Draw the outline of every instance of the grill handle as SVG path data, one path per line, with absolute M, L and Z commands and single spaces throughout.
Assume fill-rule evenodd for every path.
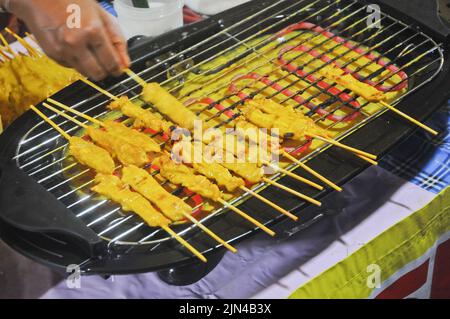
M 429 31 L 433 32 L 435 36 L 439 37 L 441 41 L 450 44 L 450 29 L 449 25 L 450 21 L 450 15 L 445 14 L 450 12 L 448 9 L 448 5 L 450 5 L 450 0 L 398 0 L 394 1 L 390 0 L 365 0 L 366 2 L 373 3 L 380 3 L 382 6 L 382 11 L 386 11 L 386 8 L 392 9 L 393 12 L 385 12 L 389 14 L 394 13 L 398 16 L 406 23 L 417 23 Z
M 11 226 L 24 231 L 57 236 L 58 239 L 77 246 L 90 257 L 94 257 L 98 256 L 104 252 L 106 248 L 104 241 L 100 238 L 50 193 L 21 170 L 14 163 L 8 162 L 0 166 L 0 219 Z

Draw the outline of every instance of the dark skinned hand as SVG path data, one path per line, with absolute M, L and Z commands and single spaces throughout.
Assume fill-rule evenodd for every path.
M 94 80 L 100 80 L 110 75 L 119 76 L 124 68 L 128 67 L 130 62 L 127 50 L 127 44 L 117 25 L 110 15 L 100 7 L 96 1 L 90 0 L 10 0 L 9 7 L 10 11 L 19 18 L 23 20 L 46 54 L 59 63 L 68 67 L 74 68 L 84 75 Z M 76 26 L 73 22 L 74 6 L 80 14 L 80 24 Z

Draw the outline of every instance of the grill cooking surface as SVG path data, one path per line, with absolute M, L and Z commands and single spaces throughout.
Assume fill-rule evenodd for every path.
M 247 97 L 263 96 L 300 109 L 322 127 L 335 134 L 337 139 L 344 138 L 388 110 L 379 105 L 370 103 L 320 76 L 319 71 L 327 65 L 334 65 L 349 70 L 362 81 L 377 87 L 388 95 L 389 102 L 394 105 L 404 97 L 419 89 L 434 78 L 441 69 L 444 61 L 440 45 L 412 25 L 408 25 L 382 13 L 380 28 L 368 24 L 366 7 L 355 1 L 334 1 L 332 5 L 327 1 L 279 1 L 206 39 L 193 46 L 147 61 L 147 68 L 137 72 L 144 80 L 158 82 L 197 113 L 203 120 L 221 128 L 229 127 L 239 115 L 237 106 Z M 154 250 L 170 239 L 164 231 L 147 227 L 137 216 L 122 212 L 116 204 L 100 198 L 90 191 L 93 175 L 89 170 L 70 160 L 67 155 L 67 142 L 43 121 L 27 132 L 19 144 L 15 158 L 17 166 L 42 185 L 87 225 L 108 242 L 110 248 L 122 252 Z M 76 109 L 97 118 L 116 116 L 105 109 L 108 101 L 98 94 L 73 105 Z M 135 102 L 151 108 L 139 99 L 140 88 L 131 78 L 105 89 L 117 95 L 127 95 Z M 328 147 L 315 141 L 287 149 L 307 161 Z M 162 183 L 175 194 L 188 201 L 195 210 L 202 206 L 200 198 L 166 182 Z M 71 135 L 82 133 L 79 127 L 59 116 L 52 115 L 53 120 Z M 198 227 L 188 224 L 173 227 L 179 234 L 188 235 Z M 205 223 L 224 212 L 224 208 L 218 207 L 200 221 Z M 248 211 L 260 220 L 268 222 L 275 217 Z M 240 204 L 249 194 L 235 197 L 229 203 Z M 267 185 L 262 183 L 253 189 L 264 189 Z M 298 166 L 286 164 L 291 171 Z

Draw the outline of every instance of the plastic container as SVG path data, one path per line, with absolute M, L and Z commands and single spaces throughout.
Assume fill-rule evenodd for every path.
M 131 0 L 114 0 L 114 8 L 117 14 L 118 21 L 124 35 L 128 39 L 137 35 L 156 36 L 179 27 L 183 26 L 183 10 L 184 0 L 148 0 L 149 8 L 139 8 L 133 7 Z
M 185 0 L 185 4 L 190 8 L 195 11 L 203 14 L 210 15 L 216 14 L 236 6 L 245 3 L 251 0 Z

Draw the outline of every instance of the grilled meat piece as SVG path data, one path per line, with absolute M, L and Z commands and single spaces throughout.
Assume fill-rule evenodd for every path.
M 179 221 L 183 219 L 185 214 L 192 214 L 192 208 L 181 199 L 171 194 L 158 183 L 146 170 L 133 166 L 128 166 L 123 168 L 122 173 L 122 181 L 131 186 L 131 188 L 139 193 L 160 209 L 164 215 L 173 221 Z
M 319 73 L 326 78 L 333 81 L 342 86 L 352 91 L 356 94 L 362 97 L 370 102 L 377 102 L 381 101 L 386 100 L 386 96 L 383 92 L 379 91 L 374 87 L 370 85 L 360 81 L 352 76 L 351 74 L 347 74 L 341 69 L 331 65 L 329 65 L 322 68 Z
M 122 209 L 125 211 L 130 211 L 135 213 L 141 217 L 150 227 L 166 226 L 171 222 L 153 207 L 148 200 L 138 193 L 131 191 L 127 185 L 122 182 L 119 178 L 113 175 L 98 174 L 95 179 L 96 185 L 91 189 L 95 192 L 121 205 Z
M 93 143 L 86 141 L 79 137 L 74 136 L 69 139 L 69 154 L 73 156 L 80 163 L 94 169 L 97 173 L 112 174 L 115 169 L 115 165 L 113 160 L 108 152 L 104 149 L 93 144 Z
M 127 142 L 124 138 L 116 136 L 98 128 L 88 127 L 87 132 L 90 138 L 97 144 L 108 151 L 112 156 L 117 158 L 122 164 L 126 165 L 130 165 L 143 166 L 149 162 L 148 157 L 146 152 L 141 148 L 131 144 Z
M 221 193 L 217 185 L 213 184 L 205 177 L 200 175 L 196 175 L 192 169 L 182 164 L 178 164 L 171 160 L 169 156 L 163 155 L 155 160 L 153 163 L 159 167 L 161 176 L 162 176 L 174 184 L 183 186 L 195 193 L 207 198 L 214 200 L 221 198 Z

